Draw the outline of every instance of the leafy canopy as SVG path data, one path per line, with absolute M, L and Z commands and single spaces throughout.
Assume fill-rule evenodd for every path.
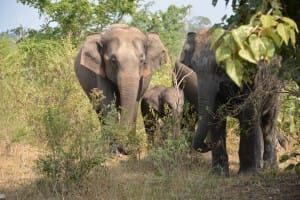
M 231 79 L 239 86 L 241 86 L 242 82 L 248 80 L 249 75 L 257 70 L 257 63 L 263 60 L 269 62 L 271 58 L 283 48 L 283 45 L 287 46 L 291 45 L 294 49 L 296 45 L 296 35 L 299 31 L 296 23 L 292 19 L 282 15 L 280 2 L 276 0 L 271 1 L 259 0 L 249 0 L 247 4 L 243 1 L 239 2 L 238 8 L 235 1 L 232 2 L 236 15 L 228 20 L 229 24 L 224 27 L 216 26 L 213 31 L 211 47 L 216 50 L 216 60 L 225 70 Z
M 37 9 L 39 12 L 40 16 L 45 16 L 46 22 L 44 25 L 44 31 L 50 31 L 54 35 L 60 35 L 65 36 L 70 34 L 74 37 L 78 37 L 82 36 L 85 32 L 90 31 L 98 31 L 103 29 L 107 25 L 112 23 L 116 23 L 123 19 L 124 16 L 134 13 L 139 4 L 138 4 L 140 0 L 95 0 L 91 1 L 87 0 L 62 0 L 58 1 L 44 0 L 17 0 L 21 3 Z M 51 27 L 50 25 L 54 25 Z

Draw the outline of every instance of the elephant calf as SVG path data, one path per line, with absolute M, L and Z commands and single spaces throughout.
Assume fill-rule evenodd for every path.
M 159 120 L 167 116 L 171 116 L 175 121 L 181 115 L 183 107 L 184 101 L 184 95 L 182 90 L 178 88 L 166 87 L 161 85 L 157 85 L 146 92 L 143 97 L 141 101 L 141 110 L 144 121 L 145 130 L 147 134 L 148 138 L 148 142 L 154 144 L 154 138 L 155 132 L 159 125 Z M 172 123 L 172 127 L 175 135 L 177 135 L 180 129 L 176 127 L 176 123 Z

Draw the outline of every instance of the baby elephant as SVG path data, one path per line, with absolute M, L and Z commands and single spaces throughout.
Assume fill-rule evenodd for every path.
M 154 144 L 154 136 L 157 129 L 161 127 L 159 121 L 162 121 L 163 125 L 162 124 L 162 128 L 167 119 L 164 117 L 169 117 L 172 121 L 170 122 L 172 126 L 173 132 L 174 135 L 178 135 L 180 127 L 177 127 L 175 122 L 180 116 L 182 112 L 184 103 L 184 95 L 182 90 L 178 88 L 167 87 L 160 85 L 158 85 L 146 91 L 141 101 L 141 110 L 144 121 L 145 130 L 147 134 L 148 138 L 148 143 Z

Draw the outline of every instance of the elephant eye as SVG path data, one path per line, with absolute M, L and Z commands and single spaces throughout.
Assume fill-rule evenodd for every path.
M 144 53 L 143 55 L 140 56 L 140 62 L 142 65 L 146 64 L 145 57 Z
M 116 56 L 112 55 L 114 56 L 111 56 L 110 61 L 112 64 L 117 64 L 117 60 Z

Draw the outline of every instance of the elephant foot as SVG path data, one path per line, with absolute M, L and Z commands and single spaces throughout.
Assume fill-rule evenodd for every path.
M 221 167 L 223 166 L 218 165 L 217 166 L 213 166 L 213 173 L 216 175 L 220 176 L 224 176 L 229 177 L 229 167 L 227 166 Z
M 257 168 L 250 167 L 252 168 L 248 167 L 246 168 L 240 167 L 239 172 L 238 170 L 238 174 L 253 174 L 257 172 Z

